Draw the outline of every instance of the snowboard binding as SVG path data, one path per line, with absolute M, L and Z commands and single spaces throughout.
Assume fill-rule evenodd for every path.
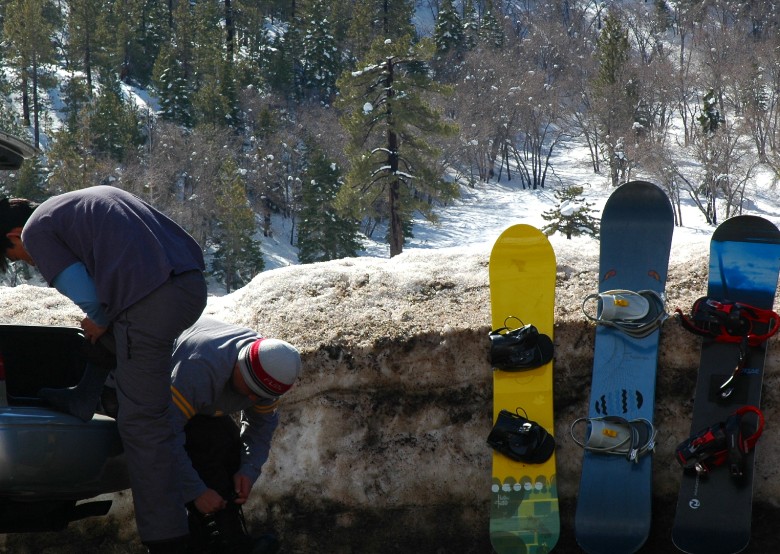
M 641 457 L 649 453 L 654 449 L 657 431 L 649 420 L 642 418 L 630 420 L 617 416 L 605 416 L 594 418 L 577 418 L 570 427 L 570 434 L 575 443 L 587 451 L 604 454 L 612 454 L 625 456 L 628 461 L 637 463 Z M 588 423 L 588 431 L 585 440 L 577 438 L 574 428 L 584 422 Z
M 486 441 L 490 447 L 513 460 L 529 464 L 539 464 L 545 462 L 551 457 L 555 447 L 554 438 L 537 422 L 529 420 L 523 409 L 523 417 L 518 413 L 513 413 L 506 410 L 501 410 L 495 424 Z M 518 408 L 516 412 L 522 409 Z
M 620 289 L 615 289 L 586 296 L 582 304 L 582 311 L 587 318 L 599 324 L 615 328 L 626 334 L 636 338 L 643 338 L 660 328 L 664 322 L 669 316 L 665 310 L 663 296 L 658 292 L 651 290 L 641 290 L 637 292 Z M 595 315 L 588 311 L 585 305 L 595 300 L 597 304 Z
M 772 310 L 762 309 L 743 303 L 717 300 L 707 297 L 701 297 L 694 302 L 690 316 L 686 316 L 678 307 L 675 311 L 675 316 L 685 329 L 695 334 L 712 339 L 718 342 L 740 344 L 737 362 L 730 376 L 720 387 L 720 396 L 724 399 L 731 395 L 736 385 L 736 379 L 741 373 L 749 358 L 749 347 L 760 346 L 780 329 L 780 316 Z
M 761 411 L 753 406 L 747 405 L 737 410 L 728 417 L 725 422 L 720 422 L 701 430 L 679 444 L 676 449 L 676 458 L 679 464 L 686 470 L 692 470 L 701 475 L 705 475 L 717 467 L 728 463 L 732 477 L 739 478 L 744 474 L 744 459 L 747 454 L 752 451 L 764 428 L 764 417 Z M 757 424 L 752 434 L 747 435 L 744 430 L 750 423 L 743 420 L 745 415 L 753 413 L 757 418 Z
M 714 339 L 718 342 L 740 343 L 747 339 L 748 345 L 753 347 L 759 346 L 777 332 L 780 327 L 780 316 L 772 310 L 758 308 L 747 304 L 725 300 L 720 301 L 707 297 L 701 297 L 695 301 L 692 307 L 690 316 L 686 316 L 679 307 L 675 311 L 675 316 L 685 329 L 695 334 Z
M 520 319 L 510 315 L 504 322 L 505 326 L 492 331 L 489 335 L 490 343 L 490 362 L 494 368 L 506 371 L 521 371 L 540 367 L 552 360 L 554 349 L 553 343 L 549 336 L 538 332 L 537 328 L 532 325 L 524 325 Z M 506 324 L 511 318 L 520 321 L 520 327 L 511 328 Z

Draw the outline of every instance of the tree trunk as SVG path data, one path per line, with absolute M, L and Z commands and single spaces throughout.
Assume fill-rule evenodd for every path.
M 231 0 L 224 0 L 225 30 L 226 28 L 226 54 L 228 62 L 233 62 L 234 46 L 234 24 L 232 10 Z M 293 0 L 293 11 L 295 4 Z
M 38 87 L 37 70 L 37 55 L 33 53 L 32 60 L 32 89 L 33 103 L 34 135 L 34 146 L 39 148 L 39 134 L 40 136 L 38 95 L 37 91 Z
M 390 256 L 392 257 L 402 252 L 404 240 L 400 201 L 400 191 L 401 183 L 398 177 L 399 161 L 399 145 L 398 136 L 395 130 L 395 125 L 392 101 L 394 97 L 394 64 L 392 58 L 386 60 L 387 76 L 385 82 L 387 93 L 386 107 L 388 162 L 388 171 L 391 180 L 388 192 L 388 196 L 390 228 L 389 232 Z
M 393 257 L 402 253 L 404 240 L 403 235 L 403 228 L 400 215 L 399 196 L 400 198 L 400 183 L 398 179 L 394 179 L 389 188 L 390 229 L 390 256 Z
M 28 89 L 28 71 L 22 68 L 21 77 L 22 105 L 22 114 L 23 122 L 25 126 L 31 126 L 30 111 L 30 103 Z

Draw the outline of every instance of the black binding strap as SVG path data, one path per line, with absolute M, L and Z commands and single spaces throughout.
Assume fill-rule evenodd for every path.
M 488 437 L 487 442 L 493 449 L 516 461 L 532 464 L 539 464 L 545 462 L 551 457 L 555 447 L 555 442 L 553 436 L 537 422 L 529 420 L 526 414 L 522 415 L 518 413 L 522 408 L 518 408 L 515 413 L 504 410 L 500 411 L 495 424 Z
M 506 371 L 521 371 L 536 368 L 544 365 L 552 360 L 554 351 L 553 343 L 549 336 L 538 332 L 537 328 L 532 325 L 524 325 L 517 317 L 511 316 L 505 320 L 505 326 L 492 331 L 489 335 L 490 343 L 490 360 L 492 367 Z M 506 323 L 511 319 L 516 319 L 521 323 L 520 327 L 511 328 Z

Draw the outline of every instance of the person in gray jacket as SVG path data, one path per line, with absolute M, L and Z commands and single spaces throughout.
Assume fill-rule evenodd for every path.
M 202 316 L 193 326 L 183 332 L 175 344 L 172 360 L 172 418 L 176 441 L 177 470 L 181 478 L 183 494 L 190 516 L 190 528 L 193 544 L 201 546 L 203 552 L 267 553 L 275 551 L 277 541 L 269 536 L 252 538 L 246 532 L 240 507 L 247 501 L 264 464 L 268 458 L 273 434 L 278 424 L 277 408 L 281 396 L 290 389 L 300 374 L 302 365 L 298 350 L 283 340 L 261 337 L 256 331 Z M 240 430 L 232 416 L 240 418 Z

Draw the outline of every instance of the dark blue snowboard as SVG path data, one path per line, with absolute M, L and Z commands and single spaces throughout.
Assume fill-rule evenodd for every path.
M 682 478 L 672 535 L 675 546 L 684 552 L 694 554 L 728 554 L 740 552 L 748 546 L 751 533 L 754 457 L 754 451 L 746 457 L 743 477 L 733 478 L 727 466 L 716 468 L 703 477 L 695 473 L 685 473 Z M 730 218 L 717 227 L 711 239 L 707 297 L 744 303 L 763 309 L 772 309 L 780 270 L 780 232 L 774 224 L 760 217 L 746 215 Z M 733 392 L 725 399 L 720 392 L 720 387 L 732 373 L 739 355 L 739 344 L 717 342 L 710 338 L 703 338 L 693 411 L 691 434 L 724 420 L 735 410 L 745 405 L 760 406 L 766 343 L 749 349 L 747 363 L 736 380 Z
M 636 181 L 622 185 L 614 191 L 606 203 L 601 220 L 599 293 L 622 288 L 632 291 L 649 290 L 664 293 L 674 223 L 672 207 L 666 194 L 653 183 Z M 576 540 L 583 550 L 591 554 L 612 554 L 633 553 L 644 544 L 650 532 L 652 487 L 652 455 L 645 455 L 636 463 L 628 461 L 625 456 L 585 451 L 575 517 Z M 642 338 L 635 338 L 608 326 L 598 325 L 596 329 L 594 358 L 588 417 L 618 416 L 628 420 L 643 418 L 652 423 L 654 412 L 659 329 Z

